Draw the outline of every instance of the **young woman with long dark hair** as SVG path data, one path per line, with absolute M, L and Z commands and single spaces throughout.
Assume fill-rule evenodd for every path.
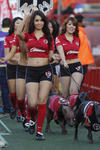
M 13 19 L 11 24 L 10 27 L 8 36 L 5 39 L 5 44 L 4 42 L 5 52 L 5 58 L 3 58 L 0 60 L 2 64 L 3 63 L 6 61 L 8 61 L 7 66 L 7 78 L 10 95 L 10 98 L 12 105 L 10 112 L 10 115 L 11 119 L 14 119 L 16 115 L 17 106 L 16 91 L 16 71 L 18 63 L 18 62 L 20 55 L 20 49 L 18 45 L 16 52 L 11 53 L 12 47 L 13 47 L 13 43 L 15 39 L 15 36 L 18 26 L 22 20 L 22 18 L 18 17 L 17 17 Z
M 53 70 L 49 62 L 53 54 L 54 48 L 54 42 L 49 30 L 48 26 L 48 22 L 46 17 L 42 12 L 37 10 L 38 11 L 33 12 L 30 19 L 29 28 L 28 33 L 19 32 L 17 33 L 21 39 L 25 41 L 27 46 L 28 52 L 28 61 L 27 65 L 26 82 L 26 86 L 28 97 L 28 102 L 31 112 L 37 105 L 37 125 L 36 136 L 36 140 L 45 140 L 45 138 L 42 132 L 42 127 L 44 122 L 46 111 L 46 104 L 48 95 L 50 90 L 52 86 L 53 78 Z M 33 115 L 32 112 L 31 115 Z
M 59 33 L 59 26 L 58 22 L 54 19 L 52 19 L 48 20 L 49 23 L 48 24 L 49 30 L 50 28 L 50 33 L 51 33 L 54 39 L 55 50 L 54 53 L 53 58 L 55 55 L 56 58 L 57 59 L 52 62 L 52 66 L 54 71 L 54 81 L 52 91 L 49 93 L 55 92 L 59 95 L 60 94 L 59 89 L 59 76 L 58 78 L 60 70 L 58 69 L 60 69 L 59 62 L 59 58 L 60 60 L 59 55 L 56 48 L 55 41 L 55 40 Z
M 27 50 L 26 43 L 24 41 L 20 40 L 18 36 L 16 35 L 14 35 L 14 40 L 12 42 L 12 46 L 11 50 L 2 61 L 8 61 L 12 59 L 16 53 L 16 52 L 19 47 L 20 56 L 18 60 L 18 64 L 16 70 L 16 99 L 19 111 L 18 110 L 17 121 L 19 122 L 23 122 L 26 118 L 25 103 L 26 86 L 25 80 L 26 74 L 27 58 Z M 28 28 L 28 25 L 25 25 L 23 29 L 24 32 L 26 32 Z M 29 19 L 28 17 L 27 22 L 28 24 Z

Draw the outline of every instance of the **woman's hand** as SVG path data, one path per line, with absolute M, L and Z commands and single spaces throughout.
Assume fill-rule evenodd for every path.
M 53 54 L 52 58 L 56 61 L 59 61 L 60 59 L 60 58 L 59 54 Z
M 4 58 L 0 58 L 0 63 L 4 64 L 5 63 L 5 59 Z
M 29 10 L 28 5 L 26 2 L 20 9 L 20 11 L 25 15 L 23 16 L 28 16 L 30 14 Z
M 66 60 L 62 60 L 61 63 L 65 66 L 63 67 L 69 68 L 68 64 Z
M 33 13 L 33 11 L 37 11 L 38 9 L 38 7 L 37 7 L 32 4 L 31 6 L 30 4 L 30 9 Z
M 59 54 L 53 54 L 50 60 L 50 62 L 57 62 L 61 59 L 60 58 Z

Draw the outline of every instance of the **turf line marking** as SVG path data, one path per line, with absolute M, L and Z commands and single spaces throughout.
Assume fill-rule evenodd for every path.
M 4 122 L 0 120 L 0 124 L 10 133 L 11 133 L 11 130 L 3 123 Z
M 8 143 L 0 134 L 0 138 L 5 144 L 9 144 Z
M 0 124 L 5 128 L 8 133 L 0 133 L 0 139 L 6 144 L 8 144 L 8 142 L 1 136 L 6 135 L 10 135 L 11 131 L 3 122 L 3 121 L 0 120 Z

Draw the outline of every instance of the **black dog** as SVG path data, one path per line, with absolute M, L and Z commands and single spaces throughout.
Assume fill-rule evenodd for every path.
M 92 101 L 90 101 L 87 97 L 89 96 L 87 96 L 88 94 L 83 92 L 81 93 L 80 94 L 80 99 L 77 99 L 77 100 L 74 106 L 73 106 L 75 110 L 76 108 L 75 115 L 75 132 L 74 139 L 77 140 L 78 138 L 78 127 L 80 123 L 84 124 L 84 125 L 88 130 L 88 137 L 89 143 L 93 143 L 93 140 L 92 131 L 99 131 L 100 129 L 100 103 Z

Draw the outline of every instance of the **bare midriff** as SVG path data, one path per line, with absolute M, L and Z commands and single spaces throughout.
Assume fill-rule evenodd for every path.
M 28 64 L 26 65 L 35 67 L 38 66 L 36 67 L 41 66 L 48 65 L 48 58 L 30 58 L 29 56 L 28 60 Z
M 27 66 L 27 57 L 22 53 L 20 53 L 20 58 L 18 62 L 18 64 L 23 66 Z
M 77 58 L 78 59 L 68 59 L 66 60 L 68 64 L 70 64 L 79 62 L 81 61 Z

